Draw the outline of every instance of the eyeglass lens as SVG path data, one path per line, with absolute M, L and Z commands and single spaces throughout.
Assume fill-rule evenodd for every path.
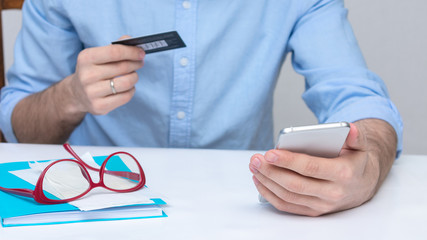
M 51 166 L 47 171 L 44 177 L 42 186 L 45 196 L 49 199 L 55 200 L 62 199 L 60 200 L 70 199 L 80 195 L 89 189 L 90 184 L 84 171 L 81 166 L 75 162 L 71 161 L 60 161 Z
M 117 190 L 124 190 L 133 188 L 138 185 L 141 180 L 142 175 L 136 162 L 136 160 L 129 155 L 120 153 L 115 155 L 111 156 L 106 165 L 106 171 L 104 171 L 104 178 L 103 180 L 106 187 Z

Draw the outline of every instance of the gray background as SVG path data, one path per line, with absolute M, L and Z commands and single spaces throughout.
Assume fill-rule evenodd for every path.
M 369 0 L 344 0 L 349 11 L 349 18 L 353 26 L 355 33 L 370 69 L 382 77 L 388 87 L 391 98 L 401 113 L 404 123 L 404 154 L 427 154 L 427 129 L 424 123 L 427 119 L 427 49 L 426 45 L 427 33 L 427 0 L 379 0 L 375 1 Z M 301 99 L 301 95 L 304 89 L 304 79 L 294 72 L 288 60 L 282 69 L 275 95 L 274 117 L 276 133 L 283 127 L 317 123 L 316 119 Z M 5 59 L 7 68 L 13 63 L 13 53 L 12 46 L 21 23 L 21 15 L 19 11 L 6 11 L 3 17 L 4 29 Z
M 427 154 L 427 129 L 426 125 L 427 119 L 427 21 L 427 1 L 423 0 L 345 0 L 346 6 L 349 10 L 349 18 L 367 62 L 369 68 L 379 75 L 387 84 L 391 98 L 401 113 L 404 123 L 404 154 Z M 303 78 L 294 73 L 289 61 L 287 61 L 282 70 L 275 96 L 275 123 L 276 133 L 281 128 L 295 125 L 316 123 L 316 119 L 308 109 L 300 97 L 304 89 Z

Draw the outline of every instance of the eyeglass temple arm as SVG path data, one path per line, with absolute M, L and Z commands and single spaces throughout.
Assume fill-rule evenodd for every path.
M 86 165 L 90 167 L 91 169 L 92 167 L 88 165 L 80 158 L 76 152 L 74 152 L 74 151 L 68 143 L 64 143 L 63 146 L 65 149 L 67 151 L 77 160 L 84 163 L 85 165 L 86 167 Z
M 6 188 L 0 187 L 0 190 L 6 192 L 26 197 L 33 198 L 33 190 L 27 189 L 22 189 Z
M 68 143 L 64 143 L 63 146 L 65 149 L 67 151 L 78 161 L 84 165 L 85 167 L 94 171 L 98 171 L 100 170 L 91 166 L 85 162 L 79 157 L 77 153 L 74 152 L 74 151 Z
M 139 181 L 141 177 L 140 174 L 132 172 L 120 171 L 114 171 L 106 170 L 105 173 L 120 177 L 122 177 L 137 181 Z

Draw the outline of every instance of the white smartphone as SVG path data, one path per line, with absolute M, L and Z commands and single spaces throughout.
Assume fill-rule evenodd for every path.
M 346 122 L 337 122 L 335 123 L 329 123 L 305 126 L 285 128 L 280 132 L 276 146 L 276 149 L 283 149 L 295 152 L 308 154 L 314 156 L 332 158 L 338 156 L 347 137 L 350 129 L 350 124 Z
M 346 122 L 337 122 L 335 123 L 330 123 L 286 128 L 280 131 L 276 146 L 276 149 L 284 149 L 289 151 L 308 154 L 314 156 L 329 158 L 333 158 L 338 156 L 344 144 L 350 130 L 350 124 Z M 258 198 L 260 203 L 269 203 L 259 194 Z

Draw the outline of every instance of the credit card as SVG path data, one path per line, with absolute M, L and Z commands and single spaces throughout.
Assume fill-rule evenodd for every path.
M 152 53 L 169 50 L 173 49 L 187 47 L 179 35 L 176 31 L 172 31 L 163 33 L 139 37 L 120 40 L 112 42 L 112 44 L 120 44 L 140 47 L 144 50 L 146 54 Z

